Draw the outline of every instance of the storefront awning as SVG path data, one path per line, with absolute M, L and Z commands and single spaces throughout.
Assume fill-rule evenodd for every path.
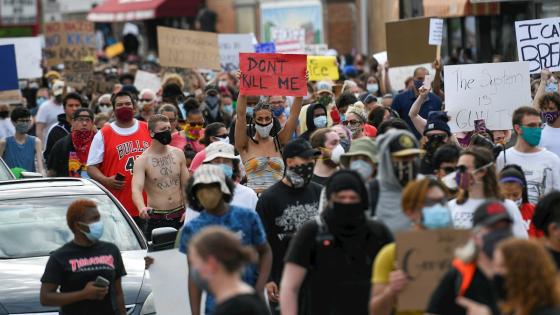
M 201 4 L 201 0 L 104 0 L 106 1 L 92 9 L 88 15 L 87 19 L 94 22 L 112 22 L 127 21 L 144 20 L 157 18 L 174 17 L 195 17 Z
M 476 3 L 472 0 L 444 0 L 446 1 L 438 0 L 423 0 L 424 12 L 424 16 L 452 17 L 469 16 L 496 15 L 500 14 L 500 4 L 495 1 L 491 3 Z

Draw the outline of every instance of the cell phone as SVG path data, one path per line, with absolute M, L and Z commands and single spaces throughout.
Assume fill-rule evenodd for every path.
M 125 176 L 123 174 L 119 173 L 117 173 L 115 177 L 116 180 L 123 181 L 125 180 Z
M 109 286 L 110 285 L 110 281 L 105 278 L 101 276 L 98 276 L 95 281 L 95 284 L 93 284 L 97 287 L 105 288 Z
M 431 90 L 431 86 L 433 81 L 433 76 L 431 75 L 426 75 L 423 82 L 423 87 L 429 90 Z
M 554 81 L 548 81 L 545 87 L 545 92 L 548 93 L 553 93 L 558 92 L 559 86 L 558 82 Z
M 474 120 L 474 127 L 476 132 L 487 132 L 486 124 L 484 119 Z

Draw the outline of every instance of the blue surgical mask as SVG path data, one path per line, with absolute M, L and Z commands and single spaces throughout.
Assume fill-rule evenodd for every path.
M 46 100 L 47 102 L 47 98 L 43 97 L 39 97 L 36 99 L 36 103 L 38 107 L 42 105 Z
M 227 115 L 231 115 L 233 112 L 233 105 L 229 104 L 231 105 L 224 105 L 223 108 L 224 113 L 229 114 Z
M 340 114 L 340 120 L 341 122 L 346 121 L 346 115 L 344 114 Z
M 313 122 L 316 128 L 323 128 L 327 126 L 327 117 L 324 115 L 320 116 L 318 116 L 313 119 Z
M 99 240 L 102 236 L 104 231 L 104 226 L 102 221 L 101 220 L 87 225 L 89 228 L 89 232 L 86 232 L 82 231 L 84 234 L 90 241 L 95 242 Z
M 368 180 L 373 174 L 373 168 L 370 163 L 367 162 L 363 160 L 355 160 L 350 163 L 350 169 L 355 171 L 359 173 L 361 176 L 363 180 Z
M 448 207 L 439 203 L 430 207 L 424 207 L 422 210 L 422 225 L 429 230 L 434 229 L 439 229 L 443 228 L 450 227 L 452 222 L 451 219 L 450 211 Z
M 539 145 L 541 139 L 542 129 L 539 127 L 528 127 L 522 126 L 521 128 L 523 132 L 521 136 L 525 142 L 530 145 L 530 146 L 535 147 Z
M 272 112 L 274 117 L 280 117 L 285 111 L 284 107 L 281 107 L 277 109 L 272 109 Z
M 254 116 L 253 115 L 253 107 L 247 107 L 246 110 L 246 115 L 250 117 Z
M 233 169 L 230 165 L 224 164 L 220 164 L 227 178 L 232 178 L 233 174 Z
M 372 84 L 367 84 L 367 91 L 370 93 L 377 93 L 379 89 L 379 84 L 375 83 L 370 83 Z

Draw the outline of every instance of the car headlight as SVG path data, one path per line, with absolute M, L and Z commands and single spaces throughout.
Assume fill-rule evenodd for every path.
M 153 293 L 150 293 L 146 299 L 144 303 L 140 312 L 140 315 L 155 315 L 156 313 L 155 305 L 153 299 Z

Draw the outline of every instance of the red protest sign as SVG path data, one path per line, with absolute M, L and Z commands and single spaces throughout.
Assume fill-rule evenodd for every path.
M 264 95 L 268 96 L 272 95 L 283 96 L 303 96 L 307 95 L 307 83 L 306 79 L 307 63 L 307 56 L 295 54 L 272 54 L 250 53 L 240 53 L 240 62 L 241 80 L 240 91 L 247 95 Z

